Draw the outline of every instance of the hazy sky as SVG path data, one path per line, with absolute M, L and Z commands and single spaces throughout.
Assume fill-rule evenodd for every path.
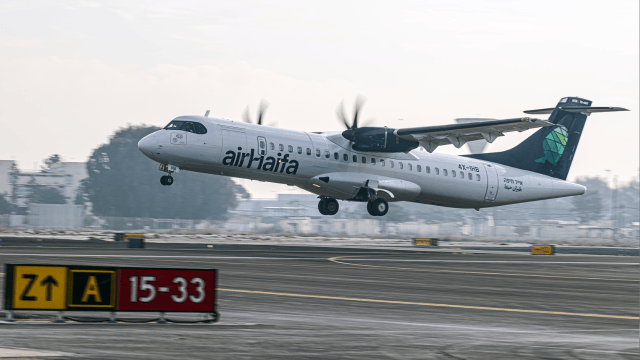
M 95 147 L 106 140 L 119 127 L 141 123 L 162 126 L 182 114 L 203 114 L 209 108 L 212 116 L 239 120 L 245 106 L 250 103 L 253 113 L 262 97 L 270 102 L 266 122 L 276 121 L 279 127 L 310 131 L 342 130 L 334 110 L 343 98 L 349 110 L 358 92 L 369 98 L 362 116 L 376 118 L 377 126 L 402 127 L 448 124 L 458 117 L 509 118 L 523 116 L 522 110 L 552 107 L 564 96 L 579 96 L 592 100 L 594 106 L 623 106 L 632 111 L 623 113 L 597 114 L 590 116 L 569 176 L 603 175 L 606 168 L 626 181 L 639 173 L 639 2 L 635 0 L 589 1 L 320 1 L 16 1 L 0 1 L 0 124 L 6 133 L 0 144 L 0 159 L 17 159 L 21 168 L 32 168 L 54 152 L 71 161 L 84 161 Z M 487 152 L 510 149 L 533 131 L 503 137 L 487 147 Z M 256 197 L 273 196 L 287 187 L 242 181 Z M 435 151 L 465 155 L 469 150 L 441 147 Z

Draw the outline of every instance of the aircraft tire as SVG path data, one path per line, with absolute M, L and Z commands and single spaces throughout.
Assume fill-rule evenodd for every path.
M 164 186 L 168 185 L 166 184 L 166 180 L 167 176 L 162 176 L 160 179 L 160 183 Z
M 173 179 L 171 176 L 166 176 L 166 178 L 165 182 L 167 186 L 168 186 L 172 185 L 174 180 Z
M 388 203 L 387 201 L 381 198 L 379 198 L 371 202 L 371 206 L 372 210 L 377 214 L 374 216 L 383 216 L 387 214 L 389 208 Z
M 320 200 L 318 204 L 318 208 L 319 212 L 323 215 L 328 215 L 325 212 L 325 205 L 323 200 Z
M 372 216 L 378 216 L 376 212 L 375 211 L 372 206 L 372 202 L 367 202 L 367 209 L 368 213 Z
M 323 202 L 323 207 L 324 213 L 325 215 L 329 215 L 331 216 L 337 214 L 337 213 L 339 209 L 339 203 L 334 199 L 328 199 Z

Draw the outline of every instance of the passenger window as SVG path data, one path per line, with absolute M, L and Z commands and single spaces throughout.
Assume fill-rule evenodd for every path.
M 279 151 L 284 151 L 284 145 L 283 144 L 279 144 Z
M 205 126 L 199 123 L 195 123 L 196 129 L 196 133 L 199 134 L 206 134 L 207 132 L 207 130 Z
M 421 172 L 421 165 L 418 164 L 417 167 L 417 172 Z
M 321 151 L 320 149 L 316 149 L 316 157 L 320 157 L 321 155 Z
M 366 157 L 362 156 L 362 158 L 361 159 L 363 164 L 366 164 Z
M 339 154 L 336 152 L 334 152 L 334 157 L 337 161 L 339 158 Z
M 391 159 L 389 162 L 390 164 L 390 168 L 394 168 L 394 163 Z
M 380 161 L 380 165 L 383 167 L 385 167 L 385 163 L 384 159 L 381 159 Z
M 298 146 L 297 148 L 297 152 L 298 154 L 302 154 L 302 147 Z
M 311 155 L 311 150 L 312 149 L 308 148 L 306 150 L 307 155 Z
M 371 164 L 374 165 L 376 164 L 376 159 L 372 157 L 371 160 Z
M 448 176 L 448 171 L 445 169 L 443 169 L 443 174 L 444 176 Z
M 460 175 L 461 179 L 464 179 L 464 172 L 462 171 L 460 171 Z
M 163 129 L 172 130 L 180 130 L 182 127 L 184 123 L 184 121 L 172 121 Z
M 357 160 L 357 155 L 353 155 L 352 160 L 354 161 L 352 162 L 357 162 L 358 158 Z
M 348 156 L 345 152 L 345 154 L 343 154 L 343 159 L 344 161 L 348 161 Z
M 399 169 L 403 169 L 403 163 L 401 162 L 399 162 Z
M 468 173 L 468 178 L 469 180 L 473 180 L 473 174 L 472 173 Z
M 480 175 L 478 174 L 476 174 L 476 177 L 477 181 L 480 181 L 481 179 Z
M 439 168 L 436 167 L 435 170 L 435 174 L 438 175 L 439 175 Z
M 427 166 L 425 168 L 426 173 L 430 173 L 430 168 L 431 167 Z
M 325 158 L 330 158 L 330 154 L 329 150 L 325 150 L 324 153 L 325 151 Z
M 454 177 L 455 179 L 456 175 L 456 171 L 454 170 L 452 170 L 452 177 Z
M 270 145 L 270 149 L 273 150 L 275 149 L 275 147 L 274 143 L 271 142 Z
M 410 163 L 408 163 L 408 170 L 411 171 L 412 171 L 412 164 Z

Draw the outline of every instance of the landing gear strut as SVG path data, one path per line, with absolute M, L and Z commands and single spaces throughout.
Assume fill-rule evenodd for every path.
M 319 212 L 323 215 L 334 215 L 338 212 L 339 208 L 339 204 L 338 204 L 337 200 L 329 198 L 323 197 L 321 197 L 321 199 L 318 204 L 318 208 Z
M 387 201 L 381 198 L 378 198 L 374 200 L 367 203 L 367 209 L 370 215 L 375 216 L 385 216 L 388 211 L 389 207 Z

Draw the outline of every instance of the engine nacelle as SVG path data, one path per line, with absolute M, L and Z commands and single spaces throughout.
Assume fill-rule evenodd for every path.
M 393 133 L 395 129 L 383 127 L 364 127 L 361 128 L 345 130 L 342 134 L 345 138 L 353 142 L 352 149 L 357 151 L 370 152 L 387 152 L 391 153 L 396 152 L 407 152 L 418 147 L 420 143 L 400 138 Z

